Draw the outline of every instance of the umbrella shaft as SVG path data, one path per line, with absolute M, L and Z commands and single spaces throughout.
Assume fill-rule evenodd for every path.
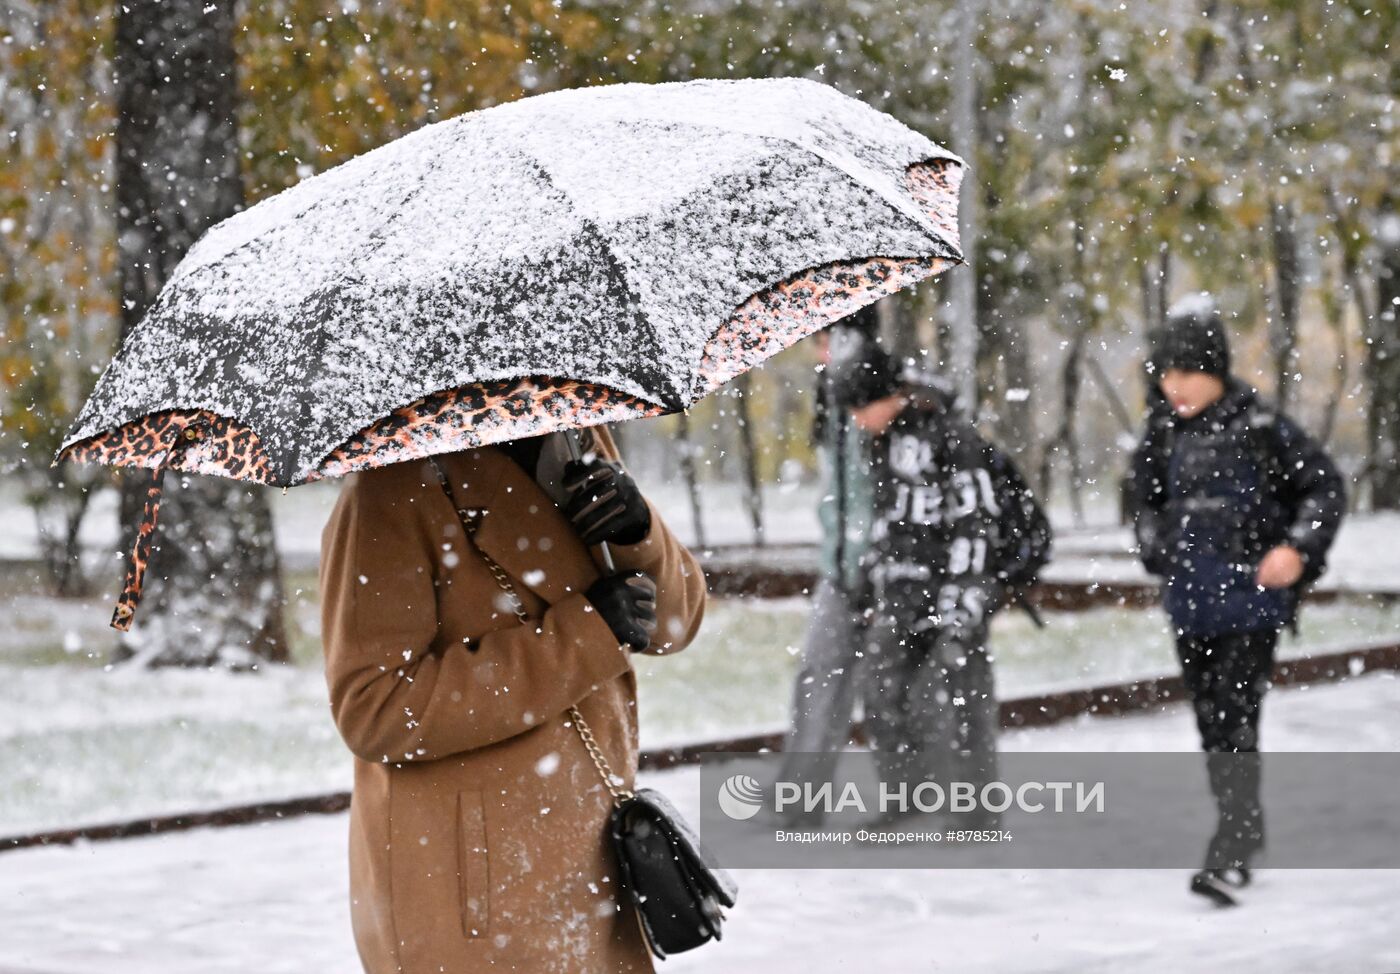
M 563 430 L 571 459 L 576 460 L 581 460 L 582 456 L 577 437 L 577 431 L 572 428 Z M 600 546 L 605 570 L 610 574 L 615 574 L 616 571 L 608 543 L 603 541 Z

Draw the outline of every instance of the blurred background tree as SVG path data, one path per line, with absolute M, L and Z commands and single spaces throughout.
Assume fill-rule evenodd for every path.
M 239 135 L 244 185 L 250 203 L 426 123 L 554 88 L 631 81 L 797 75 L 828 82 L 947 144 L 966 144 L 980 218 L 974 273 L 979 417 L 1053 498 L 1084 519 L 1111 504 L 1127 437 L 1140 420 L 1142 338 L 1175 297 L 1201 287 L 1215 289 L 1236 326 L 1240 371 L 1330 442 L 1362 485 L 1353 500 L 1377 508 L 1400 508 L 1400 339 L 1395 318 L 1397 118 L 1400 70 L 1392 49 L 1400 9 L 1345 0 L 1310 6 L 1279 0 L 1176 0 L 1147 8 L 1102 0 L 983 0 L 970 59 L 975 132 L 955 131 L 952 114 L 961 4 L 810 0 L 758 5 L 737 0 L 523 0 L 509 4 L 444 0 L 246 0 L 238 21 Z M 0 178 L 0 266 L 6 334 L 0 458 L 45 522 L 54 586 L 75 587 L 75 532 L 98 474 L 65 468 L 55 483 L 45 461 L 117 338 L 112 188 L 111 5 L 93 0 L 11 0 L 0 8 L 0 91 L 6 167 Z M 714 397 L 691 412 L 688 437 L 698 479 L 771 482 L 812 470 L 807 420 L 815 377 L 805 351 L 779 357 L 753 377 L 747 401 L 753 450 L 748 456 L 732 397 Z M 890 347 L 946 360 L 953 321 L 946 277 L 893 299 L 885 316 Z M 683 457 L 675 418 L 624 429 L 635 462 L 673 468 Z
M 111 180 L 111 138 L 115 106 L 110 68 L 111 5 L 103 0 L 60 0 L 26 3 L 16 0 L 0 6 L 0 278 L 4 339 L 0 354 L 0 469 L 34 514 L 44 570 L 53 590 L 64 595 L 82 594 L 88 584 L 78 557 L 78 532 L 97 486 L 110 482 L 108 471 L 48 465 L 64 431 L 111 353 L 117 325 L 114 213 Z

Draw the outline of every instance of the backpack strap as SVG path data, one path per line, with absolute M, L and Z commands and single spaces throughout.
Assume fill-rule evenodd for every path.
M 1278 433 L 1278 411 L 1256 403 L 1248 408 L 1244 416 L 1246 442 L 1252 459 L 1260 473 L 1266 488 L 1276 501 L 1280 501 L 1285 479 L 1281 455 L 1282 451 Z

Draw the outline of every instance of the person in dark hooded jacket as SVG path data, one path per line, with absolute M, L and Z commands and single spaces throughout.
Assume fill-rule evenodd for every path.
M 987 638 L 992 615 L 1031 585 L 1050 555 L 1050 525 L 1012 461 L 981 436 L 956 406 L 954 395 L 933 376 L 897 375 L 892 361 L 883 382 L 870 382 L 855 414 L 856 422 L 872 436 L 874 515 L 867 559 L 871 613 L 863 694 L 866 731 L 885 779 L 933 777 L 982 784 L 996 777 L 996 738 L 1000 721 Z M 992 827 L 993 815 L 965 825 Z
M 1264 844 L 1257 758 L 1235 758 L 1257 752 L 1260 705 L 1272 673 L 1275 648 L 1281 629 L 1293 623 L 1302 589 L 1321 575 L 1345 507 L 1344 483 L 1320 445 L 1231 374 L 1229 346 L 1223 321 L 1209 295 L 1196 295 L 1172 309 L 1164 325 L 1149 335 L 1147 431 L 1133 459 L 1130 490 L 1139 554 L 1147 570 L 1164 578 L 1164 605 L 1177 635 L 1177 649 L 1185 683 L 1192 696 L 1203 749 L 1210 755 L 1233 755 L 1206 762 L 1219 816 L 1203 869 L 1193 877 L 1191 889 L 1227 906 L 1235 901 L 1231 890 L 1249 883 L 1249 860 Z

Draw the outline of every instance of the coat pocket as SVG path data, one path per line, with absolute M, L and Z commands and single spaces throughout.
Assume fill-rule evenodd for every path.
M 489 864 L 485 810 L 481 791 L 460 791 L 457 798 L 459 889 L 463 935 L 472 939 L 487 935 L 489 919 Z

